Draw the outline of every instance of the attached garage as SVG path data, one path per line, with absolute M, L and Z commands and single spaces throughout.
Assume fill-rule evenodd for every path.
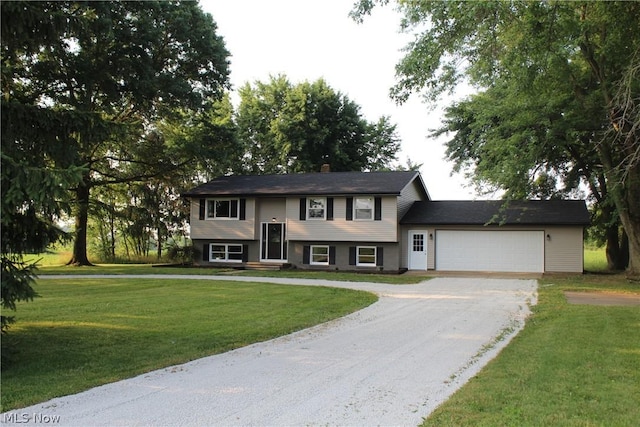
M 431 201 L 415 202 L 400 221 L 406 241 L 405 267 L 409 269 L 424 269 L 423 264 L 413 262 L 413 251 L 412 237 L 421 233 L 427 239 L 426 256 L 426 269 L 445 271 L 518 272 L 583 272 L 583 231 L 590 221 L 589 214 L 584 201 L 574 200 L 555 200 L 543 201 L 530 201 Z
M 485 271 L 508 272 L 544 272 L 544 231 L 519 231 L 515 230 L 503 231 L 449 230 L 437 230 L 435 237 L 436 270 L 447 271 Z

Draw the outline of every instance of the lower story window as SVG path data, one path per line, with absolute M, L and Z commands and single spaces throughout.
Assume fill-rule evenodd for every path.
M 376 266 L 376 247 L 361 246 L 357 248 L 357 253 L 356 264 L 359 266 Z
M 243 258 L 243 246 L 236 244 L 211 244 L 210 249 L 210 261 L 222 261 L 237 262 L 241 262 Z
M 315 265 L 329 265 L 329 246 L 311 246 L 310 253 L 310 264 Z

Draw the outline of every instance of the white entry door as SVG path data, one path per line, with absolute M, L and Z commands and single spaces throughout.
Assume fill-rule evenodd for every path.
M 408 240 L 409 245 L 408 250 L 408 268 L 411 270 L 427 270 L 427 231 L 409 231 Z

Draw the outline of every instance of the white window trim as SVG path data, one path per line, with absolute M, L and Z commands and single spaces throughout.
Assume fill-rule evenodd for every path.
M 328 245 L 312 245 L 310 246 L 309 255 L 309 261 L 310 265 L 322 265 L 326 266 L 330 264 L 329 257 L 330 259 L 330 249 Z M 313 261 L 314 249 L 316 249 L 319 248 L 326 249 L 326 253 L 327 261 L 325 262 L 315 262 Z
M 354 221 L 373 221 L 375 216 L 375 198 L 371 196 L 372 197 L 354 197 L 353 200 L 353 208 L 352 217 Z M 371 200 L 372 205 L 371 208 L 371 214 L 370 218 L 358 218 L 357 211 L 358 211 L 357 206 L 358 202 L 357 204 L 358 199 L 367 199 Z
M 309 197 L 308 199 L 307 197 L 306 214 L 307 220 L 326 220 L 327 210 L 327 198 L 325 197 Z M 311 207 L 311 200 L 322 200 L 323 202 L 323 213 L 322 217 L 311 217 L 309 213 L 310 213 Z M 317 208 L 312 208 L 315 209 Z
M 209 247 L 209 262 L 220 262 L 239 263 L 243 262 L 242 259 L 242 255 L 244 255 L 244 248 L 242 244 L 232 243 L 211 243 Z M 224 250 L 225 258 L 221 259 L 213 258 L 212 256 L 213 246 L 224 246 Z M 239 252 L 234 252 L 236 255 L 237 253 L 241 254 L 241 259 L 229 259 L 229 253 L 230 255 L 229 248 L 231 246 L 236 246 L 240 247 L 241 251 Z
M 376 267 L 377 253 L 377 247 L 375 246 L 357 246 L 356 249 L 356 266 L 371 267 Z M 360 259 L 360 250 L 362 249 L 373 249 L 373 261 L 372 263 L 366 262 L 361 262 Z
M 209 199 L 206 199 L 205 219 L 208 220 L 224 221 L 227 220 L 239 220 L 240 214 L 240 202 L 239 198 L 213 198 Z M 237 204 L 236 215 L 235 217 L 230 216 L 228 217 L 219 217 L 215 216 L 215 203 L 221 201 L 229 201 L 230 205 L 230 211 L 231 209 L 231 203 L 235 200 Z M 213 202 L 214 206 L 214 211 L 212 216 L 210 216 L 210 202 Z

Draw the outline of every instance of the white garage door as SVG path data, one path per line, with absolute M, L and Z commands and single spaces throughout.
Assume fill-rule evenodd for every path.
M 436 235 L 436 270 L 451 271 L 485 271 L 508 272 L 544 272 L 544 231 L 481 231 L 459 230 L 437 230 Z

